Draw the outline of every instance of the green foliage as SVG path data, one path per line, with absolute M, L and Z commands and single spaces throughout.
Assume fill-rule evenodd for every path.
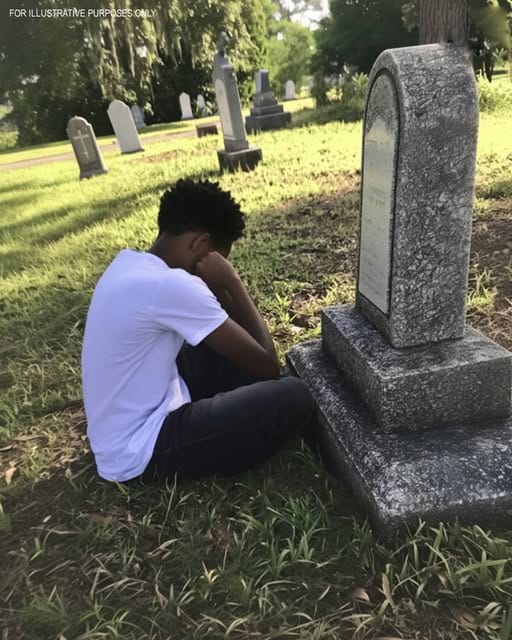
M 361 73 L 357 73 L 346 80 L 343 86 L 341 102 L 345 111 L 347 119 L 356 120 L 362 118 L 364 113 L 368 83 L 368 75 Z
M 0 24 L 0 98 L 8 98 L 14 108 L 9 117 L 17 126 L 21 145 L 64 138 L 67 121 L 74 115 L 84 115 L 93 125 L 97 134 L 112 133 L 106 110 L 110 101 L 115 98 L 145 106 L 148 117 L 166 121 L 180 119 L 178 96 L 183 90 L 194 96 L 200 92 L 210 97 L 211 71 L 218 35 L 225 29 L 232 39 L 228 52 L 237 70 L 243 98 L 249 94 L 254 72 L 264 60 L 266 52 L 268 0 L 199 0 L 192 4 L 186 0 L 167 0 L 157 5 L 145 0 L 123 0 L 124 9 L 144 8 L 157 11 L 154 18 L 144 17 L 125 19 L 76 18 L 46 19 L 3 19 Z M 42 0 L 38 5 L 39 9 L 56 8 L 54 0 Z M 0 0 L 1 15 L 8 15 L 9 2 Z M 89 0 L 77 0 L 76 8 L 91 8 Z M 101 3 L 101 8 L 117 8 L 114 0 Z
M 1 151 L 13 148 L 17 145 L 18 133 L 15 131 L 5 131 L 0 128 L 0 151 Z
M 311 90 L 310 89 L 311 95 L 314 99 L 317 107 L 321 107 L 328 104 L 328 98 L 327 94 L 329 88 L 325 78 L 324 74 L 320 69 L 313 74 Z
M 321 21 L 319 28 L 315 33 L 317 52 L 314 63 L 315 68 L 321 70 L 327 75 L 343 73 L 345 65 L 352 65 L 362 72 L 369 72 L 376 58 L 383 49 L 417 44 L 417 34 L 406 30 L 402 21 L 401 0 L 363 0 L 356 2 L 349 0 L 330 0 L 330 15 Z
M 313 35 L 310 29 L 297 23 L 282 20 L 275 25 L 276 35 L 268 42 L 268 65 L 272 86 L 277 95 L 282 95 L 286 80 L 293 80 L 299 88 L 304 76 L 309 72 L 314 42 Z
M 506 115 L 510 114 L 512 103 L 512 82 L 497 83 L 495 82 L 490 83 L 480 78 L 478 79 L 479 101 L 480 112 L 494 113 Z

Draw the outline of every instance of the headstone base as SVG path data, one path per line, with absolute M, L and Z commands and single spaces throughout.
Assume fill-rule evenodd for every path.
M 137 148 L 124 151 L 121 151 L 121 154 L 124 155 L 132 154 L 142 152 L 144 151 L 144 148 L 142 146 L 139 148 Z
M 420 518 L 429 522 L 449 521 L 457 518 L 461 521 L 483 524 L 509 524 L 512 513 L 512 418 L 476 426 L 466 424 L 416 433 L 386 433 L 376 426 L 364 406 L 355 399 L 351 389 L 334 364 L 322 349 L 320 340 L 312 340 L 292 348 L 287 355 L 288 366 L 308 385 L 319 407 L 319 443 L 323 457 L 339 478 L 348 483 L 373 526 L 385 535 L 406 524 L 413 524 Z
M 93 177 L 97 175 L 100 175 L 108 173 L 108 169 L 104 168 L 106 169 L 97 169 L 81 171 L 80 172 L 79 178 L 80 180 L 89 178 Z
M 414 431 L 469 421 L 475 422 L 509 417 L 511 409 L 512 354 L 476 330 L 467 327 L 463 338 L 400 350 L 392 347 L 377 329 L 370 324 L 352 305 L 339 305 L 322 310 L 322 335 L 324 348 L 370 411 L 380 427 L 386 431 Z
M 287 112 L 276 113 L 267 115 L 251 116 L 246 117 L 246 129 L 249 134 L 256 133 L 261 131 L 284 128 L 291 120 L 291 113 Z
M 218 130 L 216 124 L 202 124 L 200 125 L 196 125 L 196 131 L 199 138 L 209 135 L 218 135 Z
M 217 153 L 221 171 L 234 172 L 239 169 L 243 171 L 252 171 L 262 159 L 262 152 L 260 148 L 256 147 L 250 147 L 247 149 L 231 152 L 224 150 L 218 150 Z

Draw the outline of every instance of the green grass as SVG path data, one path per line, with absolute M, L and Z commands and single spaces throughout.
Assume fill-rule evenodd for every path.
M 171 482 L 163 487 L 114 485 L 97 480 L 84 436 L 79 363 L 84 318 L 96 279 L 121 247 L 145 248 L 154 238 L 158 197 L 167 184 L 182 176 L 213 177 L 240 199 L 249 218 L 246 238 L 235 248 L 233 259 L 270 326 L 282 356 L 290 344 L 319 334 L 318 313 L 323 305 L 353 300 L 356 249 L 361 123 L 306 124 L 309 116 L 320 122 L 330 116 L 323 112 L 295 117 L 305 125 L 252 138 L 263 148 L 264 162 L 252 173 L 217 176 L 217 138 L 171 140 L 148 144 L 145 154 L 108 156 L 109 174 L 80 182 L 74 160 L 0 173 L 0 332 L 0 558 L 0 624 L 5 638 L 71 639 L 128 638 L 328 639 L 349 638 L 512 638 L 512 534 L 451 525 L 418 526 L 386 542 L 372 534 L 344 488 L 336 485 L 299 441 L 269 464 L 231 480 L 215 479 L 195 483 Z M 509 139 L 512 117 L 482 115 L 469 299 L 469 321 L 508 347 L 512 346 L 511 149 Z
M 10 132 L 3 135 L 0 131 L 0 135 L 6 139 L 0 138 L 0 166 L 15 162 L 29 160 L 73 152 L 68 139 L 47 144 L 37 145 L 23 149 L 13 147 L 14 134 Z M 141 131 L 139 135 L 142 141 L 153 136 L 194 130 L 197 123 L 206 123 L 219 120 L 218 114 L 198 119 L 150 125 Z M 312 98 L 302 98 L 297 100 L 285 103 L 287 111 L 293 112 L 312 107 L 313 103 Z M 96 137 L 100 146 L 116 141 L 113 133 L 109 135 Z M 105 155 L 117 155 L 119 150 L 109 151 Z M 248 114 L 248 108 L 244 113 Z

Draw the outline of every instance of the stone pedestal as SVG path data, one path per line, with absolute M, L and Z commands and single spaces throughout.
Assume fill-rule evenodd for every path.
M 258 163 L 262 160 L 262 152 L 260 148 L 254 147 L 250 147 L 247 149 L 231 152 L 224 150 L 218 150 L 217 153 L 221 171 L 235 172 L 237 170 L 248 171 L 253 170 Z
M 291 122 L 291 113 L 284 111 L 283 106 L 278 104 L 272 95 L 272 99 L 258 101 L 256 98 L 254 103 L 262 106 L 253 106 L 250 111 L 250 115 L 246 117 L 245 121 L 246 127 L 248 133 L 257 133 L 261 131 L 283 128 Z
M 467 327 L 463 338 L 402 350 L 394 349 L 374 327 L 350 304 L 324 309 L 322 313 L 322 331 L 323 347 L 357 395 L 364 403 L 378 426 L 385 431 L 417 431 L 459 423 L 487 421 L 506 417 L 510 414 L 512 378 L 512 354 L 475 330 Z
M 287 355 L 288 365 L 307 384 L 319 407 L 319 435 L 322 454 L 340 479 L 351 487 L 364 514 L 378 531 L 385 534 L 406 524 L 414 524 L 419 518 L 431 522 L 457 518 L 463 522 L 487 524 L 509 524 L 512 513 L 512 418 L 474 424 L 462 423 L 445 428 L 425 430 L 420 433 L 408 432 L 387 433 L 377 426 L 364 405 L 322 347 L 319 339 L 295 347 Z
M 248 133 L 257 133 L 261 131 L 282 128 L 286 126 L 291 120 L 291 114 L 284 111 L 283 106 L 279 105 L 270 87 L 268 70 L 259 70 L 256 75 L 256 93 L 253 100 L 253 106 L 250 111 L 250 115 L 245 120 L 246 129 Z

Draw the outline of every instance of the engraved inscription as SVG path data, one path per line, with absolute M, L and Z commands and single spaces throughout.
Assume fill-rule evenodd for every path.
M 218 77 L 215 82 L 215 90 L 223 134 L 225 138 L 232 138 L 234 137 L 231 118 L 225 87 L 223 81 Z
M 358 291 L 385 314 L 389 314 L 392 246 L 392 232 L 394 208 L 395 158 L 397 142 L 397 120 L 394 126 L 377 115 L 365 135 L 364 146 L 364 154 L 359 271 Z M 388 85 L 385 90 L 394 92 L 391 82 L 386 76 L 381 76 L 376 81 L 372 91 L 380 84 Z

